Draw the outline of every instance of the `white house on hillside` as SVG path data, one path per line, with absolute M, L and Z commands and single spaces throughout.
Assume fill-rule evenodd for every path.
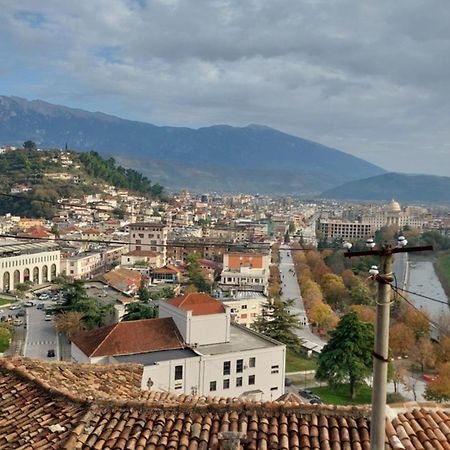
M 246 397 L 265 400 L 276 399 L 284 393 L 285 362 L 285 345 L 233 323 L 230 319 L 230 310 L 219 301 L 205 294 L 196 293 L 172 299 L 160 304 L 160 318 L 119 323 L 80 334 L 72 338 L 72 359 L 79 362 L 102 363 L 141 363 L 144 367 L 141 387 L 144 391 L 148 389 L 188 394 L 233 397 Z

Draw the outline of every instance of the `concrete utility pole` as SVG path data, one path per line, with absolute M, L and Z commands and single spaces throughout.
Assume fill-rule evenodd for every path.
M 381 249 L 373 249 L 368 251 L 358 252 L 347 252 L 343 255 L 347 257 L 366 256 L 371 256 L 376 255 L 380 256 L 380 262 L 381 274 L 374 265 L 369 272 L 379 284 L 376 316 L 375 337 L 375 342 L 373 356 L 373 379 L 372 402 L 371 435 L 371 450 L 384 450 L 385 446 L 385 421 L 387 374 L 389 359 L 388 355 L 389 349 L 389 342 L 390 300 L 391 284 L 394 278 L 392 271 L 394 257 L 394 253 L 402 253 L 433 250 L 431 246 L 405 248 L 388 245 L 384 245 Z M 407 242 L 403 236 L 399 240 L 399 245 L 404 246 Z M 367 243 L 370 248 L 374 246 L 373 239 L 369 239 Z

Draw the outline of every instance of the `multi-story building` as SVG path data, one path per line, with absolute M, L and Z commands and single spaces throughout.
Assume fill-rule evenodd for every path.
M 284 393 L 285 360 L 286 350 L 285 345 L 231 322 L 230 310 L 220 302 L 206 295 L 198 293 L 176 298 L 160 303 L 159 319 L 155 319 L 123 322 L 80 334 L 72 338 L 72 359 L 79 362 L 102 363 L 139 363 L 144 366 L 141 384 L 141 389 L 205 396 L 243 397 L 264 400 L 276 399 Z
M 155 251 L 162 254 L 163 261 L 163 265 L 165 265 L 167 261 L 167 247 L 168 227 L 165 225 L 160 223 L 142 222 L 128 224 L 130 239 L 130 251 L 137 250 L 146 250 Z
M 234 322 L 245 326 L 250 327 L 257 318 L 259 316 L 263 313 L 264 305 L 266 305 L 268 300 L 267 297 L 261 295 L 261 294 L 249 291 L 240 291 L 233 297 L 229 297 L 220 299 L 223 303 L 225 305 L 230 308 L 231 318 Z
M 6 292 L 14 290 L 18 284 L 29 281 L 38 284 L 49 282 L 56 278 L 60 273 L 60 251 L 56 243 L 44 242 L 26 242 L 14 239 L 9 239 L 0 241 L 0 292 Z
M 85 253 L 70 255 L 64 257 L 61 262 L 61 268 L 66 277 L 70 279 L 89 279 L 103 272 L 105 269 L 104 261 L 100 252 L 85 252 Z
M 371 224 L 354 221 L 346 221 L 339 219 L 329 219 L 327 220 L 320 220 L 318 223 L 319 230 L 324 238 L 328 240 L 339 239 L 364 239 L 373 235 L 375 231 L 375 227 Z
M 235 295 L 239 291 L 255 291 L 267 295 L 268 290 L 270 254 L 256 253 L 232 252 L 234 253 L 225 253 L 223 259 L 223 268 L 219 286 L 222 291 Z

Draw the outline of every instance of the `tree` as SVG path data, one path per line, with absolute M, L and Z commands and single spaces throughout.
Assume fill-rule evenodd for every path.
M 389 377 L 392 381 L 394 385 L 394 392 L 397 393 L 398 385 L 400 384 L 404 384 L 407 376 L 408 376 L 408 372 L 406 368 L 405 367 L 401 365 L 397 365 L 390 363 L 391 373 Z
M 130 303 L 126 305 L 125 311 L 125 315 L 123 317 L 123 321 L 129 321 L 155 318 L 158 316 L 157 307 L 144 304 L 140 303 Z
M 329 305 L 322 302 L 315 302 L 312 306 L 310 312 L 309 317 L 312 322 L 319 328 L 327 331 L 336 326 L 338 319 L 335 313 L 334 313 Z
M 403 323 L 400 322 L 395 324 L 390 327 L 389 336 L 390 343 L 390 347 L 394 355 L 408 355 L 415 343 L 415 339 L 413 331 L 407 326 Z
M 420 364 L 422 373 L 424 372 L 425 366 L 431 365 L 430 366 L 434 365 L 435 361 L 435 354 L 433 345 L 429 338 L 423 337 L 419 338 L 412 348 L 412 358 Z
M 4 326 L 0 326 L 0 352 L 3 352 L 9 348 L 10 342 L 12 337 L 12 333 L 11 332 L 8 328 Z
M 36 144 L 32 140 L 28 140 L 23 143 L 23 148 L 29 150 L 33 150 L 37 148 Z
M 82 319 L 87 328 L 90 329 L 104 325 L 106 317 L 112 310 L 112 305 L 103 306 L 99 306 L 96 299 L 88 297 L 82 280 L 75 280 L 72 282 L 66 283 L 64 288 L 65 294 L 65 303 L 58 308 L 54 308 L 57 315 L 61 314 L 64 312 L 75 311 L 82 314 Z
M 85 325 L 83 321 L 83 313 L 76 311 L 66 311 L 59 314 L 55 317 L 55 326 L 58 331 L 63 332 L 70 338 L 72 336 L 84 330 L 85 329 Z
M 417 340 L 423 337 L 429 337 L 430 324 L 428 316 L 425 312 L 419 311 L 408 305 L 403 304 L 405 309 L 404 316 L 404 321 L 407 326 L 411 328 Z
M 174 289 L 169 287 L 164 287 L 166 288 L 163 288 L 159 291 L 151 294 L 151 298 L 154 300 L 167 299 L 173 298 L 175 297 L 175 293 Z
M 428 400 L 440 402 L 450 402 L 450 362 L 442 365 L 439 369 L 437 377 L 432 381 L 427 384 L 425 391 L 424 397 Z
M 298 314 L 291 314 L 290 309 L 295 303 L 294 299 L 283 300 L 279 299 L 267 303 L 263 308 L 263 312 L 253 323 L 251 327 L 258 332 L 285 344 L 290 351 L 297 352 L 300 350 L 302 341 L 296 333 L 295 335 L 295 330 L 302 328 L 298 319 Z
M 200 255 L 196 254 L 191 254 L 186 257 L 187 264 L 188 280 L 188 284 L 194 286 L 198 292 L 210 292 L 210 285 L 204 276 L 201 269 L 200 264 Z
M 374 341 L 374 333 L 372 324 L 363 322 L 359 320 L 355 312 L 350 312 L 342 317 L 336 328 L 329 333 L 330 339 L 323 349 L 318 360 L 318 367 L 316 373 L 316 378 L 320 380 L 326 380 L 333 386 L 344 383 L 349 383 L 351 398 L 355 400 L 358 390 L 364 382 L 364 379 L 372 373 L 372 353 Z
M 371 324 L 375 325 L 376 319 L 376 314 L 374 309 L 368 306 L 362 305 L 351 305 L 350 310 L 355 312 L 360 320 L 364 322 L 373 323 Z
M 145 285 L 145 283 L 143 279 L 137 292 L 140 301 L 144 302 L 148 302 L 150 299 L 150 295 L 149 291 Z
M 336 309 L 342 309 L 346 301 L 348 296 L 348 292 L 343 282 L 342 278 L 338 275 L 330 273 L 326 273 L 328 274 L 323 275 L 321 282 L 322 289 L 325 296 L 327 302 Z

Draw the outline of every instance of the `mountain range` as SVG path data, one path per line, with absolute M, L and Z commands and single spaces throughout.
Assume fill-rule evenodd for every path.
M 18 97 L 0 96 L 0 144 L 21 144 L 26 140 L 33 140 L 38 146 L 46 148 L 68 148 L 78 150 L 94 150 L 106 156 L 114 156 L 120 164 L 138 170 L 158 183 L 173 189 L 187 188 L 198 191 L 257 192 L 264 194 L 316 194 L 347 182 L 385 173 L 382 168 L 341 151 L 264 126 L 252 125 L 241 127 L 218 125 L 196 129 L 180 127 L 158 126 L 147 123 L 132 121 L 97 112 L 90 112 L 52 104 L 38 100 L 29 101 Z
M 377 176 L 370 177 L 366 179 L 349 182 L 335 188 L 323 192 L 320 196 L 324 198 L 348 200 L 373 200 L 378 201 L 389 200 L 393 198 L 402 202 L 410 202 L 441 203 L 450 204 L 450 177 L 446 177 L 429 175 L 418 175 L 395 173 L 388 173 Z

